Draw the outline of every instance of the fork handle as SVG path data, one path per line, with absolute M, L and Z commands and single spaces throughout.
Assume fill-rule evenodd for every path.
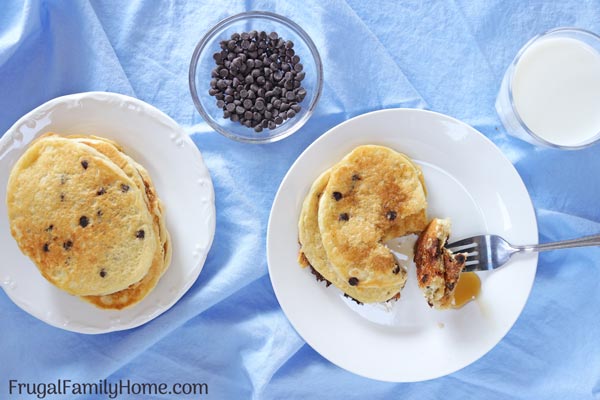
M 579 247 L 594 246 L 600 246 L 600 235 L 593 235 L 580 238 L 562 241 L 553 242 L 534 245 L 515 246 L 519 252 L 537 252 L 560 249 Z

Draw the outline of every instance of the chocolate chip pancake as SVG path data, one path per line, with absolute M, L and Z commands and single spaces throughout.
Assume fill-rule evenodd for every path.
M 328 262 L 328 269 L 322 268 L 342 282 L 341 287 L 352 287 L 351 294 L 342 289 L 357 301 L 366 303 L 386 301 L 398 294 L 406 280 L 406 271 L 397 264 L 392 254 L 384 244 L 386 240 L 422 230 L 426 223 L 426 194 L 420 169 L 405 156 L 383 146 L 366 145 L 358 147 L 331 169 L 328 181 L 320 197 L 318 207 L 318 229 Z M 300 238 L 303 248 L 309 252 L 304 254 L 310 262 L 323 257 L 311 257 L 310 252 L 315 248 L 310 240 L 305 244 Z M 314 214 L 302 212 L 303 217 Z M 308 207 L 314 212 L 315 204 Z M 315 200 L 307 197 L 309 204 Z
M 332 284 L 350 297 L 360 302 L 367 302 L 367 299 L 381 298 L 390 299 L 399 292 L 393 292 L 395 288 L 390 288 L 387 292 L 383 289 L 376 287 L 371 288 L 352 286 L 344 279 L 338 275 L 327 258 L 327 255 L 322 243 L 322 239 L 318 225 L 318 212 L 319 200 L 329 180 L 330 171 L 328 170 L 316 179 L 304 201 L 299 221 L 299 240 L 301 247 L 299 255 L 300 264 L 306 266 L 313 268 L 315 274 L 319 274 L 323 279 Z
M 151 266 L 148 272 L 142 279 L 123 290 L 102 296 L 84 296 L 83 299 L 92 303 L 101 308 L 120 309 L 130 306 L 140 301 L 148 295 L 156 285 L 170 264 L 171 252 L 170 236 L 166 228 L 163 206 L 156 193 L 154 186 L 146 169 L 123 152 L 121 147 L 116 143 L 103 138 L 91 136 L 70 136 L 69 138 L 94 148 L 108 157 L 128 175 L 144 193 L 146 204 L 154 219 L 154 227 L 156 235 L 159 240 Z
M 157 234 L 160 239 L 160 244 L 161 250 L 164 246 L 166 241 L 167 233 L 164 215 L 156 190 L 146 169 L 126 154 L 124 153 L 122 148 L 115 142 L 107 139 L 94 136 L 89 136 L 74 135 L 66 137 L 81 143 L 88 145 L 106 156 L 125 172 L 129 178 L 133 180 L 138 188 L 144 192 L 144 199 L 149 210 L 153 216 L 158 229 Z
M 147 274 L 152 264 L 159 241 L 154 226 L 154 219 L 146 204 L 143 192 L 128 175 L 106 156 L 90 146 L 59 136 L 45 135 L 32 143 L 11 171 L 7 193 L 7 202 L 11 232 L 22 251 L 32 259 L 46 279 L 58 287 L 74 295 L 85 296 L 105 295 L 122 290 L 139 281 Z

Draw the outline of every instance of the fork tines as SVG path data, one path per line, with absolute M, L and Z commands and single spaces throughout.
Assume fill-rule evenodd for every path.
M 447 245 L 446 244 L 446 248 L 455 254 L 461 253 L 465 254 L 466 258 L 465 266 L 467 267 L 479 264 L 479 242 L 472 240 L 475 238 L 468 238 L 466 239 L 460 240 Z

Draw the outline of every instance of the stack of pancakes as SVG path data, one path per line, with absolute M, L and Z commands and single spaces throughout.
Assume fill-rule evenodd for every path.
M 339 288 L 348 296 L 361 303 L 383 302 L 398 297 L 406 281 L 407 272 L 397 264 L 393 255 L 385 245 L 386 240 L 412 233 L 421 232 L 427 224 L 426 207 L 426 190 L 421 170 L 406 156 L 384 146 L 366 145 L 355 149 L 329 170 L 324 172 L 313 184 L 304 200 L 299 221 L 300 262 L 302 266 L 310 265 L 319 279 L 324 279 Z
M 121 309 L 137 303 L 150 293 L 170 264 L 171 254 L 170 237 L 166 227 L 163 207 L 146 169 L 127 155 L 117 143 L 103 138 L 91 136 L 64 136 L 48 133 L 35 140 L 17 162 L 10 175 L 7 191 L 7 203 L 11 232 L 24 254 L 31 258 L 45 278 L 54 285 L 101 308 Z

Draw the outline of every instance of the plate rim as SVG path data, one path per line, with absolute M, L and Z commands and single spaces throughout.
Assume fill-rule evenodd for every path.
M 199 162 L 208 184 L 204 190 L 208 190 L 207 197 L 210 203 L 210 212 L 207 219 L 209 228 L 206 249 L 193 267 L 188 270 L 193 272 L 193 279 L 188 280 L 181 286 L 172 300 L 162 307 L 155 306 L 150 314 L 144 314 L 142 310 L 127 323 L 117 323 L 105 328 L 73 326 L 69 325 L 65 326 L 47 318 L 43 312 L 38 313 L 33 311 L 32 307 L 19 300 L 16 300 L 4 284 L 0 285 L 7 297 L 16 306 L 34 318 L 48 325 L 70 332 L 93 335 L 129 330 L 139 327 L 152 321 L 172 308 L 189 290 L 198 279 L 203 268 L 213 243 L 216 229 L 216 215 L 215 192 L 212 177 L 200 150 L 180 124 L 160 109 L 138 98 L 119 93 L 106 91 L 87 91 L 58 96 L 40 104 L 24 114 L 7 129 L 0 138 L 0 150 L 10 143 L 11 139 L 15 141 L 14 134 L 19 127 L 25 124 L 28 119 L 34 118 L 38 114 L 48 111 L 60 104 L 88 99 L 109 105 L 114 101 L 134 103 L 140 107 L 146 117 L 152 118 L 157 122 L 170 128 L 179 135 L 179 139 L 183 140 L 186 146 L 190 148 Z M 131 309 L 142 302 L 125 309 Z M 115 310 L 100 310 L 109 312 Z M 169 273 L 168 269 L 165 274 Z
M 273 200 L 267 225 L 266 251 L 269 276 L 272 287 L 278 302 L 285 316 L 298 335 L 316 352 L 328 361 L 341 368 L 356 375 L 382 382 L 403 383 L 428 381 L 455 373 L 473 364 L 487 354 L 500 343 L 513 327 L 521 315 L 530 297 L 537 271 L 538 257 L 537 253 L 533 255 L 531 263 L 533 268 L 531 282 L 527 287 L 527 295 L 524 302 L 520 305 L 519 310 L 515 317 L 505 330 L 502 330 L 498 340 L 494 345 L 474 359 L 458 368 L 436 374 L 424 379 L 387 379 L 378 377 L 373 374 L 367 374 L 351 369 L 324 355 L 311 343 L 307 341 L 294 321 L 289 315 L 281 301 L 282 295 L 273 280 L 271 246 L 271 238 L 273 215 L 276 202 L 280 197 L 280 193 L 285 183 L 289 180 L 289 176 L 299 163 L 302 158 L 335 131 L 355 122 L 360 119 L 380 114 L 393 113 L 413 113 L 429 115 L 435 118 L 446 120 L 459 125 L 480 139 L 488 146 L 492 147 L 516 176 L 527 196 L 527 205 L 533 218 L 533 227 L 536 244 L 539 240 L 539 233 L 537 217 L 534 205 L 528 190 L 521 176 L 514 165 L 496 144 L 485 135 L 472 126 L 456 118 L 439 112 L 422 109 L 398 107 L 380 109 L 357 115 L 332 127 L 322 134 L 301 152 L 288 169 L 281 181 Z

